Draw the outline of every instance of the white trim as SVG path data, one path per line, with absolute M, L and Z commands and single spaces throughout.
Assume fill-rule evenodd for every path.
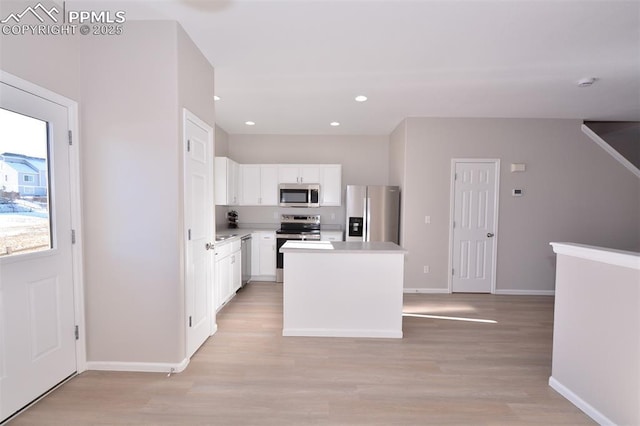
M 76 244 L 72 245 L 72 270 L 74 285 L 74 312 L 76 324 L 79 328 L 79 338 L 76 342 L 76 369 L 78 374 L 87 369 L 86 344 L 86 333 L 84 295 L 83 248 L 81 186 L 80 171 L 78 103 L 73 100 L 11 74 L 0 70 L 0 81 L 24 91 L 58 104 L 67 108 L 68 125 L 73 135 L 73 145 L 69 147 L 70 172 L 71 226 L 76 232 Z
M 549 386 L 572 403 L 590 417 L 596 422 L 601 425 L 615 425 L 615 423 L 608 418 L 602 413 L 581 398 L 553 377 L 552 375 L 549 379 Z
M 550 245 L 552 246 L 555 253 L 585 259 L 617 266 L 640 270 L 640 253 L 612 249 L 586 245 L 570 243 L 565 243 L 551 242 Z
M 452 293 L 452 286 L 453 276 L 451 272 L 453 268 L 454 237 L 453 226 L 455 210 L 455 167 L 457 163 L 493 163 L 495 168 L 494 203 L 494 222 L 493 227 L 494 231 L 493 244 L 492 275 L 491 290 L 491 294 L 495 294 L 496 290 L 497 271 L 498 241 L 499 234 L 498 230 L 499 222 L 499 203 L 500 181 L 501 163 L 499 158 L 451 158 L 450 192 L 449 236 L 448 282 L 448 292 Z
M 190 362 L 189 358 L 185 358 L 180 363 L 158 363 L 136 362 L 112 362 L 106 361 L 102 362 L 98 361 L 89 361 L 87 364 L 89 370 L 102 371 L 113 371 L 136 372 L 149 372 L 172 373 L 178 373 L 184 371 Z
M 499 295 L 515 295 L 538 296 L 555 296 L 555 290 L 531 290 L 527 289 L 523 290 L 519 289 L 497 289 L 494 294 Z
M 319 337 L 355 337 L 378 338 L 402 338 L 403 334 L 402 331 L 385 330 L 371 330 L 367 329 L 363 330 L 354 329 L 350 330 L 340 329 L 315 329 L 284 328 L 281 336 L 290 337 L 302 337 L 306 336 Z
M 408 294 L 412 293 L 431 294 L 449 294 L 450 290 L 446 288 L 404 288 L 403 293 L 407 293 Z
M 637 177 L 640 178 L 640 170 L 634 164 L 630 162 L 616 150 L 588 127 L 588 126 L 582 123 L 581 128 L 582 132 L 584 133 L 615 159 L 630 171 Z

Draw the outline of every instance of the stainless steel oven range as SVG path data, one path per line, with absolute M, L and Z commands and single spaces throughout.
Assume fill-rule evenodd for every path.
M 285 214 L 281 216 L 281 228 L 276 231 L 276 257 L 276 282 L 283 282 L 284 255 L 278 251 L 287 240 L 320 240 L 320 232 L 321 228 L 320 221 L 320 215 L 293 215 Z

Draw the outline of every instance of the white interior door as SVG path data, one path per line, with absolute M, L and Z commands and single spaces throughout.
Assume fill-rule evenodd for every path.
M 185 261 L 186 275 L 185 279 L 187 326 L 187 356 L 191 357 L 207 338 L 212 334 L 214 321 L 213 317 L 212 298 L 213 266 L 212 261 L 213 251 L 208 244 L 213 242 L 215 230 L 213 204 L 214 206 L 213 177 L 213 129 L 185 109 L 184 120 L 184 139 L 185 152 L 184 159 L 185 229 L 186 257 Z
M 495 287 L 495 257 L 496 241 L 495 236 L 497 224 L 496 215 L 499 164 L 498 160 L 480 160 L 454 161 L 453 189 L 452 254 L 452 292 L 494 293 Z
M 76 336 L 74 306 L 74 288 L 72 268 L 72 245 L 69 143 L 69 113 L 66 107 L 1 82 L 0 89 L 0 421 L 10 416 L 71 375 L 76 372 Z

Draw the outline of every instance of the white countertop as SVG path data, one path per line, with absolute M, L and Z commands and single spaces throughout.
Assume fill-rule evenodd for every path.
M 302 253 L 306 252 L 323 253 L 361 253 L 365 252 L 372 253 L 404 254 L 408 251 L 396 244 L 391 242 L 365 242 L 309 241 L 293 241 L 289 240 L 280 249 L 280 253 Z
M 568 243 L 552 242 L 551 245 L 555 253 L 565 255 L 577 257 L 594 261 L 640 270 L 640 253 L 587 245 L 572 243 Z

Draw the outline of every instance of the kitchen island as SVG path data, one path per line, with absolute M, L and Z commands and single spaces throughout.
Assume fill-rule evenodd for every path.
M 406 250 L 396 244 L 388 242 L 287 241 L 280 250 L 284 255 L 284 287 L 283 336 L 363 337 L 378 338 L 402 338 L 403 273 Z

